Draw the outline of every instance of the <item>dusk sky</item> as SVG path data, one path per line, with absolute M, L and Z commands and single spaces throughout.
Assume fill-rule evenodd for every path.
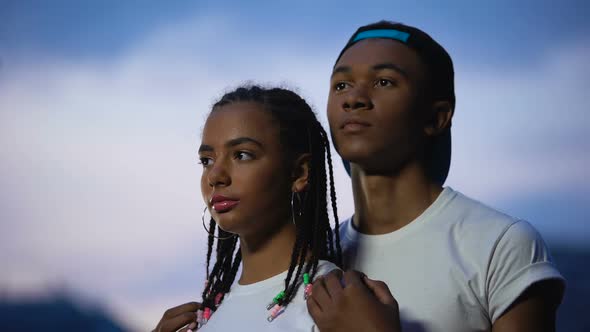
M 445 46 L 455 63 L 457 104 L 453 125 L 453 160 L 446 185 L 533 224 L 551 246 L 589 248 L 590 228 L 585 225 L 590 215 L 590 139 L 584 134 L 590 127 L 588 100 L 590 93 L 590 3 L 585 1 L 498 1 L 491 2 L 389 1 L 239 1 L 14 1 L 0 0 L 0 293 L 34 296 L 63 287 L 106 307 L 128 325 L 142 331 L 153 328 L 166 308 L 199 298 L 204 276 L 205 232 L 201 225 L 202 202 L 199 184 L 201 166 L 197 164 L 197 150 L 204 121 L 212 103 L 227 90 L 249 81 L 295 88 L 314 108 L 327 128 L 325 109 L 331 67 L 348 38 L 358 27 L 384 18 L 420 27 Z M 353 214 L 350 183 L 338 158 L 336 172 L 339 214 L 342 219 Z

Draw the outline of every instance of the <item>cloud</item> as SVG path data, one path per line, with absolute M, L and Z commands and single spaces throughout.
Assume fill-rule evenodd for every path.
M 536 62 L 525 68 L 504 70 L 500 68 L 458 68 L 457 87 L 458 102 L 453 130 L 454 144 L 453 166 L 450 181 L 472 193 L 494 200 L 512 195 L 517 196 L 524 194 L 558 189 L 581 183 L 588 184 L 590 177 L 588 152 L 590 145 L 583 135 L 590 122 L 586 114 L 585 99 L 590 92 L 587 76 L 590 72 L 590 64 L 585 60 L 590 54 L 589 43 L 581 41 L 577 44 L 561 46 L 556 53 L 542 55 Z
M 0 287 L 12 292 L 30 291 L 61 283 L 109 303 L 112 309 L 143 331 L 153 326 L 167 307 L 198 298 L 203 272 L 204 233 L 200 219 L 202 208 L 199 185 L 200 169 L 195 160 L 201 127 L 212 102 L 228 88 L 248 80 L 298 87 L 298 91 L 314 105 L 323 124 L 329 73 L 336 50 L 308 49 L 291 45 L 288 38 L 268 44 L 263 38 L 239 39 L 240 26 L 223 16 L 204 16 L 163 27 L 134 45 L 126 54 L 112 59 L 75 62 L 39 56 L 35 62 L 21 62 L 12 58 L 0 77 L 0 219 L 0 255 L 3 271 L 0 275 Z M 540 190 L 551 190 L 589 179 L 585 141 L 576 139 L 587 125 L 582 99 L 588 94 L 588 48 L 571 47 L 558 54 L 548 54 L 539 64 L 508 73 L 500 68 L 464 68 L 458 63 L 457 86 L 458 104 L 454 130 L 454 158 L 450 184 L 468 193 L 490 200 Z M 353 206 L 349 180 L 335 154 L 337 190 L 341 220 L 352 214 Z
M 73 289 L 103 300 L 142 330 L 153 326 L 167 307 L 198 298 L 203 272 L 204 233 L 200 219 L 203 206 L 199 189 L 200 166 L 195 163 L 201 127 L 212 102 L 225 90 L 247 80 L 303 87 L 299 91 L 313 101 L 322 100 L 330 60 L 291 50 L 286 43 L 266 51 L 265 44 L 223 46 L 217 43 L 232 41 L 238 28 L 220 18 L 209 17 L 164 27 L 119 58 L 100 61 L 67 62 L 61 59 L 39 57 L 36 62 L 19 63 L 17 59 L 8 59 L 12 66 L 4 67 L 0 82 L 0 217 L 2 221 L 0 248 L 3 271 L 0 277 L 0 287 L 9 292 L 43 292 L 45 288 L 64 284 Z M 235 62 L 235 50 L 249 54 Z M 278 60 L 261 61 L 261 53 L 265 58 Z

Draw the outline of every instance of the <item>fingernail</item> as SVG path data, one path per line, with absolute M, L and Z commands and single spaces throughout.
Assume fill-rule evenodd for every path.
M 195 328 L 196 328 L 196 322 L 191 322 L 193 323 L 189 324 L 188 328 L 190 329 L 188 330 L 191 330 Z

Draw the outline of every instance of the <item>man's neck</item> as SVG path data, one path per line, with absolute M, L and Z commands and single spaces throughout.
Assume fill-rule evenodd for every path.
M 422 169 L 417 165 L 409 165 L 397 173 L 384 175 L 374 174 L 367 174 L 358 166 L 353 167 L 352 177 L 353 193 L 355 206 L 354 225 L 361 233 L 370 234 L 383 234 L 392 232 L 401 228 L 410 223 L 423 213 L 437 198 L 442 191 L 442 187 L 429 180 Z

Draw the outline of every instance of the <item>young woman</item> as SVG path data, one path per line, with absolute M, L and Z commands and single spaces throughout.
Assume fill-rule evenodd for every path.
M 223 96 L 213 107 L 204 127 L 199 155 L 203 170 L 201 181 L 202 194 L 212 218 L 206 222 L 203 215 L 203 224 L 208 233 L 206 280 L 201 303 L 190 303 L 168 310 L 155 331 L 175 331 L 185 326 L 182 331 L 197 329 L 201 331 L 311 331 L 315 325 L 308 313 L 304 296 L 315 276 L 324 274 L 340 266 L 340 250 L 338 234 L 338 222 L 329 143 L 327 135 L 308 104 L 296 94 L 286 89 L 253 86 L 239 88 Z M 331 227 L 328 216 L 326 185 L 326 161 L 328 166 L 331 202 L 335 223 L 335 232 Z M 241 265 L 241 274 L 237 283 L 233 282 Z M 211 256 L 215 256 L 215 263 L 211 266 Z

